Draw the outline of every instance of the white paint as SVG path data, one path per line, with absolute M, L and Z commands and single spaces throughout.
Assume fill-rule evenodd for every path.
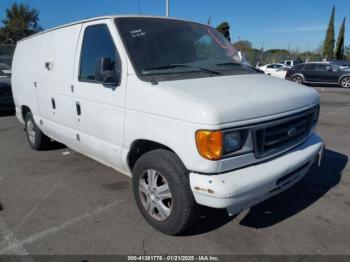
M 289 67 L 282 67 L 276 70 L 277 71 L 272 71 L 267 74 L 270 75 L 271 75 L 271 76 L 283 79 L 285 79 L 287 71 L 291 68 Z
M 60 225 L 55 226 L 42 231 L 22 240 L 23 241 L 16 241 L 12 239 L 13 240 L 7 243 L 9 244 L 5 247 L 1 246 L 0 254 L 2 254 L 6 253 L 7 254 L 16 251 L 21 251 L 21 249 L 23 253 L 23 244 L 30 244 L 37 241 L 41 240 L 66 228 L 87 218 L 89 218 L 95 215 L 105 211 L 125 201 L 123 200 L 118 200 L 108 205 L 98 208 L 93 211 L 72 219 Z M 11 232 L 7 232 L 8 234 L 6 235 L 12 236 Z M 0 225 L 0 230 L 1 228 L 1 224 Z M 1 219 L 0 222 L 1 223 Z
M 262 66 L 256 67 L 265 72 L 265 74 L 266 74 L 276 71 L 280 68 L 285 67 L 285 65 L 281 63 L 275 63 L 271 64 L 267 64 Z
M 280 178 L 298 169 L 307 163 L 309 163 L 308 167 L 301 170 L 300 172 L 289 178 L 290 184 L 283 186 L 274 193 L 279 193 L 283 191 L 296 181 L 293 179 L 297 176 L 301 177 L 306 174 L 311 165 L 315 160 L 323 145 L 322 141 L 318 135 L 314 134 L 305 142 L 281 157 L 259 164 L 218 175 L 207 175 L 204 179 L 202 174 L 190 173 L 190 184 L 196 200 L 199 204 L 206 203 L 204 204 L 216 208 L 227 208 L 238 211 L 247 208 L 260 202 L 269 197 L 274 196 L 269 192 L 276 188 L 276 181 Z M 211 193 L 207 192 L 209 188 L 213 191 Z M 284 184 L 288 182 L 287 179 Z

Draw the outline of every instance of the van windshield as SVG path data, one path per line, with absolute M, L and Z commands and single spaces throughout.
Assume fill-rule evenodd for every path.
M 116 25 L 138 76 L 144 80 L 167 80 L 221 75 L 257 73 L 256 71 L 240 63 L 240 59 L 237 51 L 231 43 L 218 32 L 211 27 L 195 23 L 177 20 L 157 18 L 127 17 L 129 18 L 116 18 Z

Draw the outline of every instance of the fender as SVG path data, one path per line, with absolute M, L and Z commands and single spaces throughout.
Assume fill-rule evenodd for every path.
M 338 79 L 338 84 L 341 84 L 342 79 L 345 77 L 350 77 L 350 72 L 349 74 L 345 74 L 340 76 Z

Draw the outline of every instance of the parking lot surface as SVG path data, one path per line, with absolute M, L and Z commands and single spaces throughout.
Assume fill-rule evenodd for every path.
M 0 116 L 0 254 L 218 254 L 350 254 L 350 170 L 348 160 L 350 153 L 350 90 L 324 87 L 315 89 L 321 94 L 321 110 L 318 131 L 325 140 L 327 147 L 322 166 L 313 168 L 303 180 L 287 191 L 233 217 L 227 216 L 225 210 L 204 209 L 201 218 L 195 226 L 183 236 L 168 236 L 156 231 L 147 224 L 137 209 L 133 199 L 130 179 L 123 175 L 67 148 L 59 147 L 48 151 L 36 152 L 30 149 L 27 143 L 23 127 L 14 116 Z

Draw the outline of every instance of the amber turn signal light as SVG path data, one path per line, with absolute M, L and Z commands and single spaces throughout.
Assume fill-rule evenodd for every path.
M 207 159 L 212 160 L 217 160 L 221 159 L 222 155 L 222 150 L 223 146 L 222 142 L 223 140 L 223 136 L 221 131 L 203 130 L 198 130 L 196 133 L 196 142 L 197 148 L 201 156 Z

